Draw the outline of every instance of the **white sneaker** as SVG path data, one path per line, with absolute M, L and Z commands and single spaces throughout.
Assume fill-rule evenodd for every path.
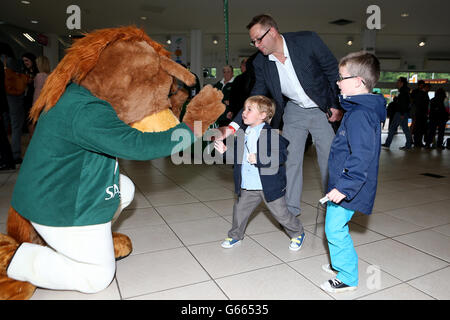
M 328 273 L 333 275 L 337 275 L 338 272 L 332 268 L 330 264 L 325 264 L 323 265 L 322 266 L 322 270 Z
M 335 278 L 336 279 L 331 279 L 325 282 L 321 285 L 321 288 L 325 291 L 332 293 L 338 293 L 342 292 L 353 291 L 357 289 L 357 287 L 355 286 L 349 286 L 345 284 L 339 280 Z
M 238 240 L 235 240 L 231 238 L 226 238 L 221 244 L 222 247 L 225 248 L 231 248 L 240 243 L 242 241 Z

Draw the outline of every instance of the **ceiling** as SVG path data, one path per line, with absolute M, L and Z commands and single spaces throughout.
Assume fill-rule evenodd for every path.
M 253 16 L 260 13 L 270 13 L 277 21 L 281 32 L 304 30 L 312 30 L 318 33 L 338 58 L 351 51 L 361 50 L 362 44 L 362 33 L 366 26 L 366 20 L 371 15 L 366 13 L 367 6 L 375 4 L 381 8 L 381 29 L 376 32 L 376 52 L 378 56 L 400 58 L 418 66 L 426 58 L 450 59 L 450 0 L 397 0 L 393 1 L 375 0 L 228 0 L 229 34 L 229 52 L 236 56 L 246 55 L 252 52 L 246 26 Z M 0 23 L 12 25 L 42 33 L 64 36 L 75 32 L 67 29 L 66 21 L 69 16 L 66 12 L 68 6 L 75 3 L 81 8 L 81 31 L 90 31 L 94 29 L 133 24 L 143 27 L 151 37 L 158 41 L 164 41 L 167 36 L 185 34 L 188 38 L 192 29 L 201 29 L 203 36 L 203 56 L 218 55 L 225 55 L 224 37 L 225 33 L 224 12 L 224 0 L 75 0 L 30 0 L 30 5 L 25 5 L 19 0 L 1 0 L 0 5 Z M 343 26 L 335 25 L 329 23 L 339 19 L 346 19 L 354 22 Z M 219 39 L 219 45 L 213 45 L 211 39 L 216 35 Z M 417 43 L 422 39 L 426 39 L 426 45 L 420 48 Z M 353 37 L 353 44 L 350 48 L 346 42 L 349 37 Z M 408 13 L 408 17 L 401 17 L 401 13 Z M 38 24 L 33 24 L 30 20 L 37 20 Z

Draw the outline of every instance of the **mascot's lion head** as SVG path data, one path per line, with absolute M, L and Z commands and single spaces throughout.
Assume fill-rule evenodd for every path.
M 189 85 L 193 85 L 195 81 L 195 76 L 182 66 L 170 59 L 170 53 L 159 44 L 154 41 L 141 29 L 132 26 L 98 30 L 87 34 L 82 38 L 75 41 L 59 64 L 49 77 L 39 97 L 35 103 L 30 113 L 30 117 L 33 122 L 37 121 L 41 112 L 50 110 L 56 103 L 71 81 L 81 85 L 90 90 L 93 95 L 110 103 L 122 121 L 142 131 L 161 131 L 169 129 L 177 124 L 178 120 L 169 109 L 173 110 L 178 117 L 182 104 L 188 96 L 183 90 L 176 90 L 176 78 Z M 171 95 L 171 88 L 177 93 Z

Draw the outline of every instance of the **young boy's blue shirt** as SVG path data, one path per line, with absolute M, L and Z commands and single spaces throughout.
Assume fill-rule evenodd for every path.
M 274 131 L 269 124 L 264 123 L 259 135 L 256 152 L 256 163 L 254 166 L 258 171 L 259 176 L 261 183 L 264 196 L 267 202 L 273 201 L 280 198 L 285 195 L 286 189 L 286 170 L 284 164 L 287 158 L 287 148 L 289 141 Z M 238 196 L 240 195 L 242 183 L 242 164 L 248 159 L 243 157 L 243 153 L 249 152 L 246 150 L 238 150 L 239 147 L 247 148 L 239 144 L 237 138 L 234 142 L 234 171 L 233 171 L 235 186 L 235 191 Z M 244 134 L 245 127 L 237 131 L 237 135 Z M 250 153 L 254 153 L 250 148 Z
M 242 175 L 241 188 L 249 190 L 262 190 L 262 186 L 258 168 L 254 165 L 248 162 L 247 158 L 250 153 L 257 153 L 257 145 L 258 141 L 261 131 L 265 124 L 266 123 L 262 123 L 254 127 L 248 126 L 245 130 L 245 138 L 244 143 L 245 145 L 242 162 Z
M 377 182 L 381 141 L 381 124 L 386 118 L 386 103 L 384 97 L 378 94 L 362 94 L 351 96 L 340 96 L 340 103 L 346 112 L 331 146 L 328 164 L 329 175 L 328 186 L 328 193 L 334 188 L 346 196 L 339 205 L 347 209 L 361 212 L 365 214 L 371 214 L 373 208 L 377 186 Z

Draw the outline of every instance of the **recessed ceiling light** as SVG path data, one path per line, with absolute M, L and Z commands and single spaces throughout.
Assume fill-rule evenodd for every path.
M 34 42 L 35 42 L 35 40 L 32 36 L 27 33 L 23 33 L 23 36 L 27 38 L 29 41 Z
M 409 15 L 409 13 L 404 12 L 406 13 L 401 13 L 401 17 L 408 17 Z
M 31 4 L 31 2 L 29 1 L 22 0 L 21 3 L 27 5 Z
M 31 20 L 31 23 L 35 24 L 40 23 L 36 20 Z
M 422 47 L 426 45 L 426 42 L 425 41 L 421 41 L 417 44 L 421 47 Z
M 147 17 L 145 16 L 140 17 L 141 20 L 147 20 Z

